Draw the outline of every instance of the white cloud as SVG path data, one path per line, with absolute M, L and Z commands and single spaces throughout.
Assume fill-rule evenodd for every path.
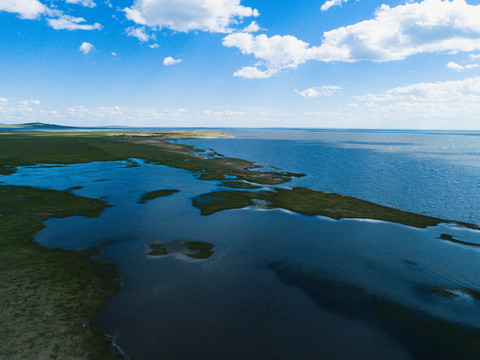
M 124 9 L 127 18 L 138 24 L 160 29 L 161 28 L 167 28 L 178 31 L 185 32 L 193 30 L 199 30 L 211 32 L 218 32 L 222 33 L 231 31 L 230 26 L 237 23 L 242 18 L 254 16 L 259 16 L 258 10 L 240 5 L 240 0 L 135 0 L 132 7 Z
M 79 4 L 85 7 L 89 7 L 92 8 L 96 6 L 95 2 L 92 0 L 66 0 L 66 3 L 77 4 Z
M 465 70 L 465 67 L 459 64 L 452 61 L 445 65 L 450 69 L 458 71 L 462 71 Z
M 0 3 L 0 12 L 3 11 L 19 14 L 20 18 L 25 19 L 38 19 L 42 15 L 48 13 L 48 8 L 38 0 L 2 0 Z
M 273 75 L 284 69 L 292 69 L 309 60 L 314 60 L 327 62 L 336 61 L 353 62 L 363 60 L 369 60 L 378 62 L 400 60 L 416 54 L 440 52 L 455 52 L 480 50 L 480 5 L 469 5 L 463 0 L 426 0 L 419 3 L 409 3 L 392 8 L 383 4 L 375 13 L 375 18 L 325 32 L 320 46 L 313 46 L 292 36 L 278 36 L 268 37 L 264 35 L 254 36 L 244 33 L 230 34 L 223 39 L 223 46 L 236 47 L 242 52 L 261 60 L 267 69 L 258 73 Z
M 474 60 L 480 58 L 480 54 L 470 54 L 470 56 L 469 56 L 471 60 Z
M 159 46 L 159 44 L 157 43 L 153 43 L 155 44 L 148 45 L 150 48 L 155 49 L 153 48 L 158 48 Z
M 361 107 L 372 119 L 377 118 L 387 121 L 395 120 L 404 122 L 402 128 L 418 128 L 423 122 L 425 128 L 451 128 L 464 129 L 480 128 L 480 77 L 473 77 L 462 80 L 427 83 L 419 83 L 390 89 L 382 93 L 376 94 L 369 94 L 355 97 Z
M 338 93 L 342 90 L 342 86 L 328 85 L 324 85 L 319 87 L 313 87 L 302 91 L 298 91 L 297 89 L 293 90 L 298 94 L 304 97 L 310 97 L 331 96 Z
M 119 55 L 115 52 L 112 52 L 111 55 L 113 56 L 117 56 Z
M 261 29 L 257 22 L 256 21 L 252 21 L 250 24 L 243 29 L 242 28 L 242 32 L 252 33 L 257 32 Z
M 98 23 L 91 25 L 87 24 L 83 24 L 86 20 L 81 17 L 75 17 L 65 14 L 61 11 L 47 6 L 37 0 L 0 0 L 0 12 L 5 11 L 19 14 L 19 18 L 33 20 L 38 19 L 44 16 L 48 16 L 47 23 L 53 28 L 57 30 L 65 29 L 68 30 L 102 30 L 102 25 Z M 96 5 L 92 0 L 67 0 L 67 2 L 74 3 L 78 3 L 84 6 L 92 7 Z
M 263 72 L 256 67 L 244 67 L 235 73 L 235 76 L 242 76 L 248 78 L 266 78 L 270 77 L 283 69 L 294 68 L 308 59 L 309 53 L 313 50 L 308 48 L 309 44 L 298 39 L 293 36 L 274 36 L 269 38 L 264 34 L 254 36 L 248 33 L 234 33 L 223 38 L 223 46 L 230 47 L 237 47 L 243 54 L 252 55 L 256 58 L 264 61 L 264 64 L 267 70 Z
M 175 59 L 171 57 L 166 57 L 165 59 L 164 57 L 163 64 L 166 66 L 174 65 L 181 62 L 183 60 L 181 59 Z
M 54 19 L 48 19 L 48 23 L 53 29 L 58 30 L 66 29 L 67 30 L 100 30 L 103 28 L 101 24 L 97 23 L 92 25 L 84 24 L 80 24 L 86 21 L 83 17 L 75 17 L 68 15 L 62 15 L 58 18 Z
M 328 0 L 321 6 L 321 10 L 324 11 L 326 11 L 330 9 L 331 7 L 336 6 L 340 6 L 343 2 L 347 2 L 349 0 Z
M 461 71 L 468 70 L 479 67 L 479 64 L 473 64 L 461 65 L 452 61 L 445 65 L 450 69 L 457 71 Z
M 241 77 L 249 79 L 263 79 L 271 77 L 274 73 L 269 71 L 262 71 L 256 67 L 246 66 L 248 67 L 243 67 L 235 72 L 234 75 L 236 77 Z
M 92 44 L 87 42 L 83 42 L 79 48 L 79 51 L 84 52 L 82 53 L 87 54 L 93 51 L 95 51 L 95 47 Z
M 146 30 L 144 26 L 140 27 L 130 27 L 126 29 L 127 35 L 130 36 L 135 37 L 142 42 L 146 42 L 155 37 L 154 35 L 150 35 L 146 33 Z

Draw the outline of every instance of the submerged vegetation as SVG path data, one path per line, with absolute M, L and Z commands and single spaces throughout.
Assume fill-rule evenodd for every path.
M 151 200 L 155 199 L 159 197 L 164 197 L 172 195 L 179 192 L 179 190 L 175 189 L 164 189 L 160 190 L 157 190 L 149 192 L 142 194 L 140 198 L 137 203 L 139 204 L 143 204 Z
M 96 217 L 107 207 L 102 201 L 73 195 L 67 192 L 40 189 L 18 186 L 0 186 L 0 279 L 0 359 L 43 359 L 60 357 L 69 359 L 106 358 L 114 358 L 118 355 L 102 333 L 90 326 L 90 320 L 101 308 L 106 299 L 112 296 L 119 288 L 118 279 L 119 275 L 112 265 L 102 260 L 92 252 L 54 249 L 47 249 L 33 241 L 33 235 L 46 226 L 42 222 L 48 219 L 75 216 Z
M 166 243 L 162 243 L 154 242 L 148 244 L 149 248 L 147 255 L 152 256 L 162 256 L 174 253 L 180 253 L 189 257 L 196 259 L 207 259 L 211 257 L 214 253 L 214 245 L 209 243 L 196 241 L 185 241 L 174 241 Z
M 364 288 L 325 278 L 317 274 L 290 267 L 282 263 L 272 263 L 267 267 L 274 271 L 278 278 L 287 285 L 299 288 L 306 292 L 313 301 L 328 311 L 349 319 L 356 319 L 363 320 L 381 329 L 386 333 L 394 336 L 397 341 L 402 344 L 415 359 L 455 360 L 459 359 L 470 360 L 478 360 L 480 356 L 480 330 L 467 327 L 436 318 L 426 313 L 405 306 L 370 293 Z M 438 296 L 438 289 L 434 288 L 430 293 Z M 444 296 L 454 300 L 455 296 Z

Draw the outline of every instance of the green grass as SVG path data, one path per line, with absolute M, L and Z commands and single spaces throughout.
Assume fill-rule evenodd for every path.
M 179 192 L 179 190 L 175 189 L 163 189 L 161 190 L 157 190 L 149 192 L 142 194 L 140 198 L 137 203 L 139 204 L 143 204 L 159 197 L 164 197 L 172 195 Z
M 226 180 L 228 176 L 233 176 L 237 179 L 262 184 L 279 184 L 291 181 L 292 176 L 302 176 L 302 174 L 296 174 L 285 172 L 264 172 L 247 170 L 255 164 L 245 160 L 233 158 L 225 158 L 205 159 L 194 154 L 202 151 L 189 146 L 165 142 L 163 137 L 145 136 L 103 136 L 96 133 L 66 132 L 45 131 L 41 132 L 0 132 L 0 174 L 9 174 L 16 171 L 16 167 L 21 166 L 40 164 L 64 164 L 83 163 L 95 161 L 111 161 L 126 160 L 130 158 L 141 158 L 153 163 L 186 170 L 191 172 L 201 180 Z
M 392 222 L 420 228 L 437 225 L 442 222 L 451 222 L 451 221 L 398 210 L 351 197 L 318 191 L 306 188 L 295 188 L 291 189 L 275 189 L 275 191 L 254 192 L 242 191 L 217 191 L 196 196 L 192 201 L 193 205 L 199 209 L 202 215 L 208 215 L 225 210 L 242 208 L 254 205 L 256 200 L 262 200 L 267 208 L 280 208 L 310 216 L 320 215 L 335 219 L 349 218 L 372 219 Z M 477 225 L 461 223 L 459 224 L 475 229 L 479 229 Z
M 214 245 L 209 243 L 196 241 L 190 241 L 178 240 L 165 243 L 154 242 L 148 244 L 150 250 L 146 255 L 153 256 L 162 256 L 174 253 L 180 253 L 186 256 L 190 257 L 194 259 L 207 259 L 211 257 L 214 253 Z
M 61 218 L 71 216 L 81 216 L 94 217 L 99 215 L 107 205 L 99 200 L 76 196 L 66 192 L 47 190 L 16 186 L 0 186 L 0 306 L 0 359 L 109 359 L 117 357 L 112 346 L 103 335 L 89 324 L 90 320 L 101 308 L 104 302 L 118 290 L 118 273 L 114 267 L 97 257 L 93 259 L 91 252 L 68 251 L 56 249 L 46 249 L 33 241 L 33 235 L 44 227 L 43 221 L 52 218 Z

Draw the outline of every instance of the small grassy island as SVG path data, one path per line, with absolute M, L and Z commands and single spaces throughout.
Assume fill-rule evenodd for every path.
M 153 256 L 162 256 L 174 253 L 180 253 L 191 258 L 196 259 L 207 259 L 211 257 L 214 253 L 214 245 L 209 243 L 196 241 L 172 241 L 174 242 L 162 243 L 155 242 L 148 244 L 150 250 L 146 255 Z
M 56 358 L 59 354 L 68 359 L 94 359 L 121 357 L 103 334 L 90 326 L 90 321 L 105 301 L 119 290 L 118 273 L 114 267 L 100 258 L 94 252 L 47 249 L 33 241 L 33 236 L 45 226 L 43 222 L 49 219 L 76 216 L 96 217 L 108 206 L 100 200 L 76 196 L 70 192 L 80 189 L 82 184 L 63 191 L 57 191 L 18 186 L 0 185 L 0 279 L 0 315 L 2 326 L 0 330 L 0 359 L 33 359 Z M 263 208 L 283 208 L 300 214 L 326 216 L 333 219 L 352 218 L 377 219 L 422 228 L 450 221 L 407 212 L 382 206 L 355 198 L 303 188 L 279 188 L 275 186 L 305 175 L 279 171 L 257 171 L 258 166 L 246 160 L 226 157 L 202 157 L 202 150 L 170 141 L 180 138 L 227 137 L 222 133 L 214 131 L 191 131 L 157 132 L 65 129 L 39 130 L 28 127 L 20 130 L 6 129 L 0 132 L 0 173 L 6 175 L 14 173 L 19 166 L 86 163 L 96 161 L 127 161 L 133 158 L 188 171 L 200 180 L 216 180 L 222 186 L 236 190 L 216 191 L 196 196 L 192 200 L 194 206 L 200 209 L 202 215 L 210 215 L 223 210 L 236 209 L 261 204 Z M 160 256 L 178 252 L 195 259 L 208 259 L 214 254 L 214 246 L 208 243 L 191 241 L 149 243 L 148 256 Z M 374 310 L 394 323 L 390 328 L 396 331 L 402 328 L 401 324 L 425 322 L 425 326 L 417 328 L 415 335 L 427 337 L 437 323 L 430 317 L 397 307 L 393 310 L 382 305 L 376 305 Z M 468 332 L 456 332 L 459 327 L 441 322 L 443 334 L 465 335 L 463 353 L 469 358 L 478 358 L 480 345 L 478 339 Z M 178 192 L 174 189 L 163 189 L 143 194 L 137 202 L 142 203 Z M 456 295 L 456 290 L 432 289 L 427 293 L 447 297 Z M 443 233 L 441 240 L 467 245 L 468 244 Z M 479 301 L 478 293 L 469 289 L 458 289 Z M 284 281 L 288 281 L 288 274 L 275 269 Z M 478 231 L 478 225 L 455 222 Z M 316 301 L 325 301 L 317 296 Z
M 149 201 L 156 199 L 156 198 L 169 196 L 179 192 L 179 190 L 175 189 L 163 189 L 161 190 L 157 190 L 149 192 L 142 194 L 140 198 L 137 203 L 139 204 L 143 204 Z

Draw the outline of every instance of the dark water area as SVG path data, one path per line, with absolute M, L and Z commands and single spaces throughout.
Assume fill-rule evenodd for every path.
M 203 139 L 181 140 L 180 142 L 202 148 L 213 148 L 217 152 L 226 156 L 243 158 L 264 166 L 270 166 L 293 172 L 306 173 L 307 177 L 296 179 L 289 185 L 307 187 L 328 192 L 352 196 L 383 205 L 436 217 L 480 224 L 480 132 L 380 131 L 356 131 L 296 130 L 228 129 L 224 132 L 236 137 L 232 139 Z
M 74 217 L 48 220 L 46 228 L 37 234 L 36 240 L 48 247 L 83 249 L 102 244 L 104 256 L 116 262 L 123 277 L 123 289 L 105 304 L 104 309 L 94 318 L 94 323 L 113 338 L 131 359 L 419 359 L 474 358 L 460 355 L 467 346 L 468 334 L 478 339 L 480 332 L 480 302 L 473 291 L 480 290 L 480 247 L 480 232 L 445 224 L 425 229 L 420 229 L 386 222 L 363 220 L 333 220 L 321 217 L 309 217 L 282 210 L 265 210 L 254 207 L 202 216 L 190 201 L 195 195 L 223 188 L 218 181 L 199 181 L 188 172 L 145 163 L 137 159 L 123 162 L 101 162 L 48 167 L 23 167 L 15 174 L 0 177 L 5 184 L 26 185 L 59 190 L 70 189 L 74 194 L 104 199 L 110 206 L 97 218 Z M 177 251 L 163 256 L 148 256 L 150 242 L 171 244 L 184 241 L 206 242 L 214 245 L 214 255 L 199 261 Z M 138 204 L 142 194 L 161 189 L 179 189 L 179 193 Z M 371 152 L 374 159 L 383 154 L 401 157 L 405 155 L 363 148 L 371 140 L 357 139 L 362 148 L 344 149 L 344 153 L 353 152 Z M 273 140 L 272 146 L 266 141 L 265 149 L 288 147 L 288 140 Z M 322 153 L 340 151 L 337 145 L 323 143 Z M 440 239 L 444 233 L 464 242 L 458 243 Z M 234 149 L 242 142 L 261 140 L 231 139 Z M 474 165 L 457 165 L 473 173 Z M 420 161 L 416 156 L 404 156 L 412 161 Z M 435 160 L 439 163 L 451 164 L 444 160 Z M 396 143 L 408 142 L 397 138 Z M 223 152 L 221 146 L 213 149 Z

